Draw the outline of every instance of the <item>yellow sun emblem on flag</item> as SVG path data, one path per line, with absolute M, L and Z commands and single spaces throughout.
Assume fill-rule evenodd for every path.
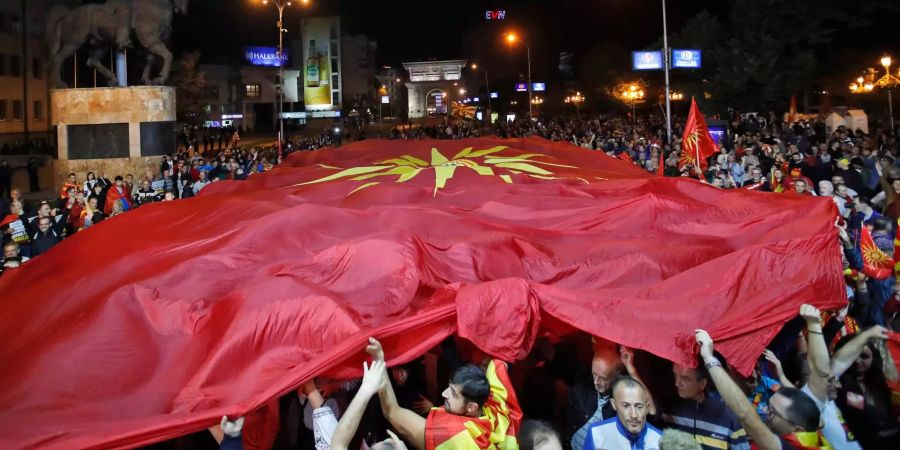
M 469 169 L 483 176 L 496 176 L 507 183 L 513 183 L 511 174 L 522 174 L 541 179 L 560 179 L 554 173 L 541 166 L 551 167 L 576 168 L 574 166 L 552 163 L 535 159 L 548 156 L 536 153 L 510 156 L 504 156 L 497 154 L 508 147 L 497 146 L 488 149 L 474 150 L 470 147 L 464 149 L 451 158 L 447 158 L 436 148 L 431 148 L 431 159 L 430 163 L 410 155 L 403 155 L 399 157 L 377 162 L 372 166 L 342 168 L 320 164 L 318 167 L 341 170 L 328 176 L 295 185 L 299 186 L 319 183 L 341 179 L 363 181 L 386 176 L 396 176 L 395 182 L 406 182 L 425 172 L 433 171 L 435 175 L 434 196 L 441 189 L 445 187 L 448 180 L 452 179 L 457 168 Z M 380 184 L 382 181 L 370 181 L 351 191 L 348 196 L 360 190 Z M 498 169 L 503 169 L 506 173 L 498 173 Z M 587 183 L 583 178 L 576 178 Z
M 891 259 L 890 257 L 879 249 L 874 244 L 864 245 L 861 248 L 863 256 L 867 262 L 874 266 L 883 267 L 890 267 Z
M 679 161 L 680 165 L 693 165 L 696 160 L 695 156 L 696 150 L 699 145 L 700 134 L 699 130 L 695 130 L 683 139 L 682 148 L 682 153 Z

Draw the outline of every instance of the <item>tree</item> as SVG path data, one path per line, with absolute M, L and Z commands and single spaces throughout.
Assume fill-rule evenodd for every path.
M 206 87 L 205 72 L 198 70 L 198 65 L 200 57 L 200 52 L 186 52 L 175 60 L 171 80 L 172 85 L 176 88 L 177 112 L 177 120 L 182 123 L 197 126 L 202 124 L 206 118 L 206 112 L 201 101 Z
M 866 26 L 876 15 L 900 10 L 897 2 L 890 0 L 874 0 L 854 3 L 835 0 L 735 0 L 725 23 L 704 10 L 685 24 L 671 39 L 672 46 L 678 47 L 701 48 L 704 52 L 704 67 L 699 72 L 704 82 L 704 90 L 712 93 L 714 98 L 741 109 L 785 107 L 790 96 L 802 90 L 827 72 L 822 64 L 821 52 L 826 51 L 839 32 Z

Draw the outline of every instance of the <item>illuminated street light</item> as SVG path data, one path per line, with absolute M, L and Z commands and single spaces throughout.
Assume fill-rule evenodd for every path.
M 678 101 L 683 100 L 684 96 L 682 93 L 676 91 L 672 91 L 670 94 L 670 100 L 674 101 Z
M 282 149 L 282 143 L 284 140 L 284 122 L 283 117 L 284 113 L 283 109 L 284 101 L 284 62 L 281 61 L 283 54 L 283 34 L 288 31 L 283 27 L 283 12 L 285 7 L 293 5 L 291 1 L 281 0 L 273 0 L 273 5 L 277 8 L 278 14 L 277 24 L 279 40 L 277 51 L 277 56 L 280 63 L 279 67 L 278 98 L 279 137 L 278 142 L 278 156 L 281 157 Z M 269 0 L 260 0 L 263 5 L 269 5 Z M 308 5 L 310 0 L 301 0 L 302 5 Z
M 564 101 L 569 104 L 573 104 L 576 109 L 576 116 L 580 116 L 580 105 L 585 101 L 585 97 L 579 92 L 577 92 L 573 95 L 567 96 Z
M 531 120 L 532 114 L 532 106 L 531 102 L 532 98 L 532 87 L 531 70 L 530 47 L 526 42 L 525 45 L 527 52 L 528 74 L 527 85 L 528 83 L 529 115 L 529 120 Z M 513 32 L 508 32 L 506 35 L 506 41 L 511 45 L 515 44 L 519 39 L 518 35 Z
M 466 89 L 462 88 L 458 90 L 460 95 L 465 95 L 466 91 Z
M 855 83 L 851 83 L 849 87 L 851 93 L 858 94 L 862 94 L 872 92 L 876 87 L 886 89 L 888 93 L 888 101 L 891 130 L 895 128 L 893 113 L 892 98 L 892 89 L 896 87 L 900 86 L 900 78 L 891 74 L 890 68 L 892 64 L 892 58 L 888 55 L 884 55 L 879 62 L 885 71 L 884 75 L 876 79 L 878 71 L 874 68 L 870 68 L 864 72 L 863 76 L 857 78 Z M 897 74 L 900 75 L 900 70 Z

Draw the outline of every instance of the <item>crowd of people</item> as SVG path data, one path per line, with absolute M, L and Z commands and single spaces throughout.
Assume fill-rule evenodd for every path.
M 583 364 L 578 357 L 579 343 L 574 340 L 540 338 L 527 359 L 511 364 L 490 357 L 451 337 L 416 361 L 387 368 L 381 343 L 371 337 L 365 350 L 371 358 L 361 379 L 341 384 L 322 378 L 315 378 L 281 399 L 281 428 L 273 448 L 296 449 L 473 449 L 573 450 L 852 449 L 895 449 L 900 441 L 896 401 L 892 404 L 882 353 L 889 331 L 880 325 L 848 331 L 846 311 L 827 314 L 806 303 L 800 307 L 797 319 L 785 327 L 747 376 L 730 366 L 716 351 L 708 332 L 695 330 L 699 352 L 695 366 L 678 365 L 607 341 L 593 340 L 591 358 Z M 209 430 L 223 448 L 242 448 L 236 433 L 227 444 L 223 437 L 244 419 L 222 417 L 222 424 Z M 190 445 L 213 445 L 207 436 L 195 435 Z M 377 405 L 369 403 L 377 396 Z
M 318 377 L 280 400 L 282 424 L 274 448 L 304 449 L 413 448 L 424 450 L 493 448 L 534 450 L 779 449 L 900 449 L 900 394 L 891 387 L 898 374 L 885 349 L 885 338 L 900 325 L 895 316 L 900 307 L 893 277 L 878 279 L 864 275 L 859 234 L 866 227 L 880 251 L 892 256 L 900 206 L 900 159 L 896 132 L 877 124 L 869 134 L 840 127 L 827 133 L 824 122 L 745 118 L 734 114 L 729 135 L 703 171 L 680 162 L 680 144 L 666 145 L 664 124 L 655 116 L 636 120 L 599 116 L 516 121 L 489 126 L 475 121 L 446 122 L 431 126 L 394 128 L 391 139 L 540 136 L 608 154 L 658 173 L 661 160 L 665 176 L 691 176 L 723 189 L 749 189 L 781 194 L 831 197 L 841 215 L 837 228 L 844 254 L 849 305 L 839 311 L 820 311 L 806 304 L 773 341 L 748 376 L 737 371 L 716 353 L 708 333 L 696 330 L 699 353 L 696 366 L 675 365 L 647 353 L 577 335 L 556 341 L 541 337 L 526 360 L 510 363 L 494 360 L 452 337 L 413 362 L 388 368 L 379 342 L 372 338 L 366 350 L 372 358 L 361 380 L 342 383 Z M 271 169 L 279 160 L 275 147 L 243 149 L 237 135 L 226 145 L 184 142 L 175 154 L 163 158 L 159 168 L 140 175 L 71 174 L 57 197 L 30 206 L 16 188 L 0 206 L 4 242 L 2 266 L 12 269 L 48 251 L 59 241 L 103 221 L 151 203 L 189 198 L 218 180 L 240 180 Z M 162 444 L 158 448 L 241 448 L 242 418 L 226 418 L 208 433 Z M 312 150 L 337 143 L 334 133 L 326 129 L 319 137 L 285 142 L 284 151 Z M 368 403 L 377 395 L 380 408 Z

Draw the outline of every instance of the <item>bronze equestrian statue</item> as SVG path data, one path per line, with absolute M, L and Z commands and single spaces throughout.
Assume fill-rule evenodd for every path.
M 87 43 L 91 49 L 86 65 L 95 69 L 107 79 L 110 86 L 118 85 L 115 74 L 102 63 L 101 59 L 107 54 L 109 47 L 130 48 L 132 32 L 139 43 L 147 52 L 142 78 L 143 83 L 149 85 L 162 85 L 168 80 L 173 56 L 165 43 L 171 33 L 174 13 L 187 14 L 189 0 L 108 0 L 103 4 L 89 4 L 70 9 L 60 5 L 52 7 L 47 16 L 47 39 L 50 51 L 51 85 L 55 88 L 68 88 L 61 78 L 61 67 L 64 61 L 75 53 L 79 48 Z M 158 77 L 150 79 L 150 71 L 156 57 L 161 58 L 163 64 Z

